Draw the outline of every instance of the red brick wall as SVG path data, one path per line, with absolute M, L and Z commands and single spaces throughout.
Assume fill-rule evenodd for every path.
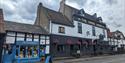
M 5 32 L 4 25 L 4 21 L 3 12 L 1 8 L 0 10 L 0 33 L 4 33 Z

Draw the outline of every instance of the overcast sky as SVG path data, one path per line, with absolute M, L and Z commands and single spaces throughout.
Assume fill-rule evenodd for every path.
M 112 31 L 117 30 L 117 29 L 121 31 L 125 34 L 125 0 L 66 0 L 66 4 L 76 8 L 79 9 L 84 8 L 85 12 L 91 14 L 91 15 L 95 13 L 97 13 L 98 18 L 100 15 L 103 19 L 103 20 L 108 26 L 111 30 Z M 36 16 L 37 8 L 37 4 L 38 6 L 39 2 L 42 2 L 44 6 L 54 10 L 58 11 L 59 7 L 59 4 L 61 0 L 0 0 L 0 9 L 1 7 L 4 11 L 4 13 L 5 17 L 4 15 L 5 20 L 14 21 L 18 22 L 25 23 L 33 24 L 35 20 Z

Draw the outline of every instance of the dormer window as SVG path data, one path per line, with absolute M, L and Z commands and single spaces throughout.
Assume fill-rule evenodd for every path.
M 102 22 L 102 18 L 100 17 L 98 17 L 99 22 Z
M 83 9 L 82 8 L 79 12 L 79 13 L 81 16 L 85 16 L 84 13 L 85 13 Z
M 81 19 L 82 18 L 78 18 L 79 22 Z

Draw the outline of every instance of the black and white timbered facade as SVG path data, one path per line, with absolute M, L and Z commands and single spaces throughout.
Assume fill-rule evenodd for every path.
M 44 62 L 48 56 L 50 59 L 50 37 L 47 31 L 41 27 L 36 25 L 26 24 L 22 23 L 18 23 L 10 21 L 8 21 L 4 20 L 3 15 L 2 9 L 0 9 L 0 63 L 28 63 L 42 61 Z M 2 62 L 1 60 L 2 58 Z
M 116 53 L 125 53 L 125 37 L 122 32 L 118 30 L 113 32 L 110 32 L 110 29 L 108 33 L 108 37 L 109 45 L 112 47 L 110 48 L 113 54 L 113 52 Z

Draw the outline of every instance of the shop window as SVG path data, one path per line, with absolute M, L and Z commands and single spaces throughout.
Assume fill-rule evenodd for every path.
M 17 46 L 16 49 L 16 58 L 34 58 L 38 57 L 38 46 L 26 46 L 28 47 L 24 46 Z
M 26 51 L 25 47 L 21 46 L 23 47 L 20 47 L 20 56 L 19 54 L 20 58 L 25 58 L 26 56 L 26 52 L 24 51 Z
M 45 45 L 41 45 L 43 46 L 40 46 L 40 57 L 45 56 L 45 50 L 46 46 Z
M 50 52 L 50 46 L 48 44 L 46 47 L 46 54 L 49 54 Z
M 38 57 L 38 48 L 39 47 L 35 46 L 33 48 L 33 57 Z
M 59 27 L 59 33 L 65 33 L 65 28 L 63 27 Z
M 65 46 L 63 45 L 58 45 L 57 47 L 57 51 L 60 52 L 64 52 L 65 50 Z
M 19 46 L 16 46 L 16 56 L 18 59 L 19 56 L 19 52 L 18 54 L 19 50 Z
M 81 33 L 82 35 L 82 23 L 78 23 L 78 33 Z

